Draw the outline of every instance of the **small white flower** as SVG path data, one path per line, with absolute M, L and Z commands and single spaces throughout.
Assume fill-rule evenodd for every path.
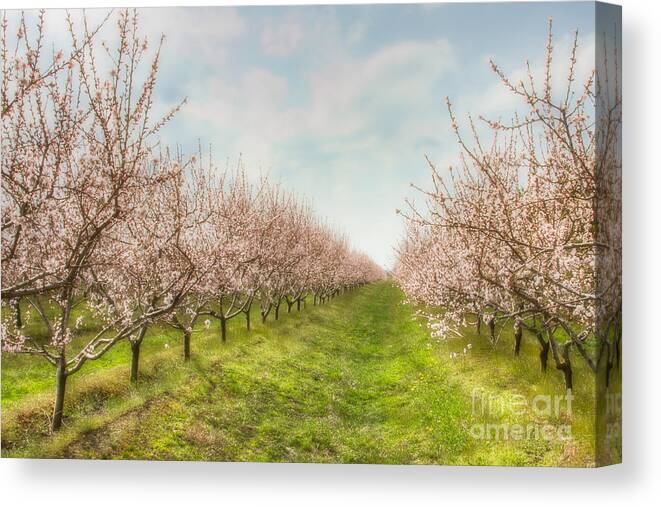
M 209 329 L 211 324 L 210 320 L 208 318 L 204 323 L 205 329 Z

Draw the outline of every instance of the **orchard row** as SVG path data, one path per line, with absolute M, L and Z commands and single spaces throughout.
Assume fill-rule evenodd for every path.
M 621 127 L 621 98 L 616 55 L 578 82 L 577 33 L 564 70 L 553 63 L 553 41 L 549 25 L 545 66 L 539 76 L 530 69 L 520 81 L 511 79 L 493 62 L 491 68 L 517 103 L 510 122 L 468 119 L 468 136 L 459 127 L 451 103 L 447 103 L 451 123 L 461 151 L 461 164 L 444 177 L 430 161 L 433 189 L 421 190 L 427 207 L 411 205 L 403 213 L 407 223 L 406 237 L 398 249 L 396 276 L 409 299 L 432 309 L 426 312 L 433 335 L 441 338 L 462 335 L 469 325 L 487 324 L 489 337 L 494 345 L 508 324 L 514 336 L 514 353 L 518 355 L 525 329 L 538 344 L 541 369 L 546 370 L 550 352 L 555 367 L 562 372 L 568 390 L 573 386 L 572 360 L 585 361 L 591 370 L 607 381 L 614 363 L 619 363 L 621 325 L 621 148 L 618 141 Z
M 249 329 L 251 306 L 258 303 L 263 322 L 272 314 L 277 320 L 281 305 L 301 307 L 304 302 L 322 303 L 343 291 L 384 277 L 383 271 L 366 256 L 351 249 L 345 237 L 316 216 L 308 203 L 265 178 L 251 182 L 242 167 L 223 171 L 200 155 L 189 156 L 160 147 L 158 133 L 174 116 L 182 104 L 154 119 L 154 92 L 158 78 L 160 43 L 150 52 L 149 41 L 139 36 L 137 12 L 123 11 L 116 16 L 117 46 L 97 45 L 99 27 L 69 23 L 70 47 L 51 54 L 44 49 L 45 24 L 43 12 L 35 27 L 23 20 L 11 35 L 4 19 L 2 36 L 3 78 L 2 89 L 2 351 L 35 355 L 53 365 L 57 382 L 52 428 L 61 427 L 67 378 L 121 342 L 130 342 L 132 353 L 131 380 L 137 380 L 141 344 L 150 325 L 169 325 L 181 332 L 185 360 L 190 357 L 191 333 L 197 322 L 218 319 L 222 342 L 226 340 L 227 321 L 243 314 Z

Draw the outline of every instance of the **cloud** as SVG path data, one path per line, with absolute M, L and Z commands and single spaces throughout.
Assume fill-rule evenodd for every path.
M 299 47 L 304 37 L 304 29 L 302 23 L 297 17 L 292 16 L 288 16 L 282 20 L 269 19 L 265 24 L 262 30 L 261 38 L 261 42 L 263 50 L 267 55 L 282 56 L 286 56 L 295 52 Z
M 513 116 L 514 111 L 524 111 L 525 105 L 522 99 L 511 92 L 491 70 L 488 62 L 489 58 L 484 58 L 483 66 L 484 70 L 483 76 L 484 86 L 473 93 L 465 93 L 457 103 L 464 113 L 508 120 Z M 558 102 L 565 97 L 573 35 L 564 34 L 561 36 L 555 35 L 551 74 L 551 86 L 553 95 Z M 595 55 L 595 35 L 591 33 L 579 38 L 578 43 L 573 90 L 578 94 L 582 93 L 583 86 L 594 69 Z M 539 91 L 543 84 L 545 68 L 544 40 L 540 37 L 540 44 L 536 47 L 533 55 L 529 55 L 529 63 L 535 85 Z M 524 82 L 528 86 L 529 81 L 527 68 L 523 60 L 515 66 L 502 65 L 497 58 L 493 58 L 512 83 Z
M 401 205 L 412 179 L 419 183 L 428 174 L 421 148 L 434 144 L 433 138 L 442 133 L 445 119 L 440 95 L 435 91 L 444 77 L 455 64 L 452 48 L 446 40 L 424 42 L 409 40 L 390 44 L 360 55 L 339 44 L 324 53 L 323 60 L 295 74 L 252 65 L 223 74 L 211 74 L 190 83 L 188 104 L 177 121 L 178 129 L 195 130 L 204 134 L 203 142 L 213 141 L 215 155 L 235 160 L 241 155 L 250 173 L 268 171 L 288 187 L 312 199 L 319 214 L 349 233 L 355 245 L 368 252 L 385 266 L 391 262 L 390 244 L 399 234 L 400 224 L 394 210 Z
M 291 8 L 283 10 L 284 14 L 267 17 L 261 23 L 260 43 L 262 51 L 267 55 L 281 58 L 312 51 L 318 61 L 322 61 L 331 53 L 335 52 L 339 48 L 345 48 L 355 46 L 364 40 L 368 29 L 368 21 L 363 18 L 355 19 L 348 22 L 339 20 L 335 9 L 327 7 L 320 7 L 308 9 L 301 9 Z
M 353 243 L 386 266 L 392 261 L 391 247 L 402 232 L 401 220 L 394 212 L 407 196 L 416 195 L 407 184 L 411 181 L 426 188 L 430 176 L 423 155 L 428 154 L 441 171 L 457 160 L 458 151 L 443 100 L 447 94 L 452 98 L 460 121 L 469 113 L 508 119 L 518 102 L 489 70 L 487 56 L 493 56 L 514 79 L 525 77 L 522 57 L 530 57 L 535 69 L 543 68 L 543 32 L 533 42 L 533 54 L 529 54 L 531 39 L 517 42 L 517 47 L 502 41 L 480 42 L 480 24 L 432 29 L 423 22 L 437 15 L 438 27 L 444 23 L 444 13 L 420 9 L 421 14 L 406 20 L 418 8 L 384 9 L 314 7 L 273 9 L 193 8 L 140 10 L 143 29 L 153 37 L 166 33 L 158 85 L 158 107 L 171 106 L 186 95 L 189 101 L 181 113 L 161 133 L 165 144 L 180 144 L 186 152 L 196 150 L 198 139 L 205 146 L 212 143 L 215 160 L 243 158 L 250 173 L 268 171 L 285 186 L 311 199 L 319 214 L 349 233 Z M 566 73 L 569 37 L 557 38 L 553 75 L 559 84 Z M 588 33 L 579 53 L 579 80 L 588 73 L 594 61 L 594 46 Z M 106 36 L 112 37 L 112 23 Z M 92 16 L 106 11 L 94 10 Z
M 234 145 L 229 149 L 234 153 L 242 152 L 252 158 L 255 151 L 270 158 L 259 160 L 263 165 L 272 166 L 278 162 L 275 153 L 283 143 L 303 138 L 312 139 L 320 149 L 327 145 L 332 153 L 357 151 L 360 140 L 371 135 L 386 135 L 408 139 L 422 133 L 424 118 L 418 116 L 427 106 L 412 104 L 411 97 L 430 97 L 431 83 L 437 81 L 452 63 L 450 47 L 446 40 L 431 43 L 406 42 L 386 47 L 362 58 L 337 54 L 327 63 L 301 77 L 310 98 L 302 103 L 290 103 L 289 78 L 266 69 L 253 66 L 243 70 L 241 74 L 228 77 L 213 76 L 192 84 L 190 104 L 182 114 L 186 116 L 194 116 L 195 120 L 212 126 L 212 137 L 227 139 L 230 132 L 241 132 L 242 146 Z M 397 116 L 396 123 L 391 123 L 393 114 Z
M 189 62 L 198 59 L 209 59 L 216 62 L 224 53 L 227 45 L 240 39 L 247 31 L 247 24 L 236 8 L 222 7 L 189 7 L 185 8 L 142 8 L 138 10 L 140 34 L 148 37 L 153 45 L 164 33 L 166 37 L 166 46 L 169 58 L 181 58 L 185 56 Z M 72 17 L 79 39 L 82 33 L 83 12 L 87 19 L 91 30 L 95 28 L 110 14 L 108 19 L 98 35 L 97 39 L 112 42 L 116 39 L 116 22 L 120 8 L 112 12 L 104 7 L 84 10 L 80 9 L 51 9 L 46 11 L 46 31 L 45 46 L 69 47 L 71 41 L 66 20 L 67 13 Z M 34 36 L 38 10 L 27 10 L 25 13 L 30 36 Z M 8 18 L 10 33 L 15 31 L 20 19 L 21 11 L 8 11 Z
M 386 127 L 379 122 L 387 121 L 388 113 L 398 113 L 397 122 L 413 114 L 425 98 L 430 98 L 434 85 L 453 63 L 452 52 L 448 41 L 442 41 L 427 43 L 407 41 L 385 47 L 364 58 L 353 58 L 343 54 L 308 76 L 311 89 L 312 102 L 308 110 L 308 128 L 331 137 L 349 135 L 370 127 Z
M 208 65 L 218 65 L 226 60 L 230 45 L 240 40 L 247 32 L 247 23 L 236 8 L 224 7 L 187 7 L 185 8 L 157 8 L 141 9 L 142 28 L 148 34 L 157 39 L 161 34 L 166 34 L 165 47 L 169 58 L 179 59 L 189 63 L 196 61 L 201 61 Z

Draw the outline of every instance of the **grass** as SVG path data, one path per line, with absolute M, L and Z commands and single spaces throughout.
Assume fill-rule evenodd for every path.
M 54 390 L 54 369 L 34 358 L 2 355 L 2 453 L 8 457 L 31 457 L 351 463 L 410 463 L 589 466 L 594 462 L 594 380 L 577 362 L 575 398 L 572 414 L 541 416 L 528 407 L 520 414 L 508 409 L 487 415 L 475 409 L 474 392 L 493 397 L 506 408 L 519 396 L 531 401 L 536 395 L 564 395 L 562 376 L 551 367 L 545 375 L 539 371 L 535 342 L 525 336 L 520 358 L 511 353 L 512 337 L 505 329 L 497 346 L 492 348 L 487 337 L 468 331 L 465 338 L 434 343 L 410 306 L 402 304 L 401 290 L 386 281 L 345 294 L 320 307 L 309 305 L 299 313 L 281 312 L 280 321 L 260 325 L 258 315 L 253 315 L 253 330 L 248 334 L 240 317 L 229 323 L 227 344 L 219 343 L 217 324 L 194 330 L 191 361 L 186 365 L 181 358 L 181 338 L 171 330 L 153 329 L 143 345 L 140 382 L 134 387 L 128 381 L 129 349 L 124 343 L 68 380 L 64 428 L 55 435 L 48 435 L 47 426 Z M 573 440 L 545 440 L 541 438 L 475 439 L 475 428 L 490 424 L 520 424 L 571 424 Z M 469 342 L 473 347 L 464 355 L 462 351 Z M 462 352 L 452 360 L 450 352 Z

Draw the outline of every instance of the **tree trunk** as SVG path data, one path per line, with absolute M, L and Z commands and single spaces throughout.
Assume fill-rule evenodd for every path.
M 139 361 L 141 341 L 131 342 L 131 351 L 132 353 L 131 360 L 130 382 L 135 383 L 138 381 Z
M 140 348 L 145 335 L 147 330 L 147 326 L 143 325 L 140 329 L 139 334 L 136 340 L 131 342 L 131 349 L 132 353 L 131 366 L 130 380 L 132 383 L 136 383 L 138 379 Z
M 539 353 L 541 369 L 542 372 L 546 372 L 548 365 L 548 360 L 550 345 L 548 342 L 543 342 L 541 345 L 540 353 Z
M 480 312 L 478 312 L 476 316 L 476 331 L 478 335 L 482 332 L 481 331 L 482 317 Z
M 514 339 L 515 339 L 514 346 L 514 353 L 517 357 L 520 353 L 521 344 L 522 338 L 522 334 L 523 332 L 521 324 L 517 322 L 516 324 L 515 322 Z
M 248 309 L 248 310 L 243 313 L 245 313 L 246 323 L 246 327 L 247 331 L 250 331 L 251 329 L 250 316 L 250 309 Z
M 491 317 L 488 322 L 489 331 L 490 335 L 490 340 L 493 344 L 495 341 L 495 318 Z
M 621 335 L 619 332 L 616 340 L 615 343 L 615 349 L 616 365 L 618 369 L 620 368 L 621 360 Z
M 17 329 L 23 328 L 22 327 L 22 317 L 20 303 L 20 301 L 21 300 L 17 299 L 13 302 L 12 306 L 14 307 L 15 315 L 15 325 Z
M 572 372 L 571 363 L 562 363 L 560 368 L 563 373 L 565 384 L 567 390 L 573 390 L 573 376 Z
M 268 316 L 272 309 L 273 309 L 273 305 L 270 303 L 265 307 L 262 306 L 260 310 L 262 324 L 265 324 Z
M 183 347 L 184 361 L 189 361 L 190 359 L 190 348 L 191 336 L 191 332 L 185 329 L 184 334 L 184 340 Z
M 222 343 L 226 343 L 226 338 L 227 333 L 226 324 L 226 318 L 221 316 L 220 321 L 220 327 L 221 341 Z
M 543 336 L 541 331 L 537 331 L 535 334 L 537 339 L 540 346 L 540 350 L 539 355 L 541 369 L 542 373 L 547 371 L 548 363 L 548 358 L 550 347 L 550 342 L 544 340 Z
M 570 354 L 571 343 L 566 343 L 562 348 L 562 362 L 557 363 L 557 353 L 554 349 L 554 358 L 556 358 L 556 368 L 562 371 L 564 377 L 565 385 L 567 390 L 573 390 L 573 375 L 571 363 Z
M 274 319 L 277 321 L 279 318 L 279 313 L 280 303 L 276 304 L 278 305 L 275 305 L 274 315 Z
M 613 365 L 613 360 L 609 358 L 607 361 L 605 371 L 605 387 L 608 388 L 610 384 L 610 375 Z
M 608 388 L 610 384 L 610 377 L 611 371 L 614 365 L 614 359 L 616 348 L 615 343 L 611 344 L 606 338 L 605 342 L 606 355 L 605 378 L 605 387 Z
M 54 432 L 60 429 L 62 424 L 64 401 L 66 382 L 67 377 L 66 372 L 66 362 L 64 357 L 60 356 L 57 366 L 56 375 L 56 391 L 51 430 Z
M 298 298 L 296 303 L 297 307 L 297 311 L 300 312 L 301 308 L 301 300 L 299 299 Z

